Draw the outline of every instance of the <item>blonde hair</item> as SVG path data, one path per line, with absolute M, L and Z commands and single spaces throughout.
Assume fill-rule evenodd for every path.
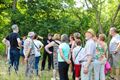
M 100 40 L 105 41 L 106 37 L 106 35 L 104 34 L 99 34 L 99 36 Z
M 76 32 L 73 34 L 74 38 L 79 39 L 80 37 L 81 36 L 79 32 Z
M 54 34 L 53 39 L 54 40 L 60 40 L 61 36 L 60 38 L 60 34 Z

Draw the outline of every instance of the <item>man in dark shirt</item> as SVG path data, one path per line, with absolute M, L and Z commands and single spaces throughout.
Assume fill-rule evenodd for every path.
M 10 65 L 8 71 L 9 69 L 9 73 L 10 75 L 10 70 L 13 65 L 16 72 L 17 74 L 19 63 L 20 54 L 19 51 L 21 44 L 20 38 L 18 33 L 19 31 L 19 29 L 17 25 L 15 24 L 11 26 L 13 27 L 12 28 L 13 32 L 11 34 L 10 32 L 10 36 L 9 34 L 5 39 L 6 42 L 8 40 L 10 43 Z
M 47 57 L 48 57 L 48 70 L 50 70 L 52 65 L 53 68 L 53 54 L 51 54 L 47 53 L 45 49 L 44 50 L 44 51 L 42 63 L 42 69 L 40 70 L 44 70 L 45 69 L 45 65 Z M 45 46 L 54 40 L 52 40 L 52 35 L 50 34 L 48 34 L 48 38 L 47 39 L 43 39 L 44 41 L 44 46 Z M 49 50 L 52 52 L 53 52 L 53 48 L 52 46 Z

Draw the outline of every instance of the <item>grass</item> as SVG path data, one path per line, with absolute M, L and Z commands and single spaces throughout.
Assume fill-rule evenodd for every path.
M 5 58 L 0 57 L 0 80 L 24 80 L 28 80 L 28 79 L 26 79 L 25 74 L 25 65 L 24 65 L 20 63 L 18 75 L 17 76 L 13 68 L 12 69 L 11 75 L 8 74 L 8 64 L 6 64 L 6 62 Z M 52 70 L 48 71 L 47 69 L 44 71 L 40 71 L 40 68 L 39 70 L 40 77 L 38 77 L 34 76 L 33 78 L 29 79 L 29 80 L 51 80 L 52 76 Z M 72 75 L 69 71 L 69 76 L 70 80 L 72 80 L 71 77 Z M 41 65 L 41 60 L 39 66 L 40 67 Z
M 52 74 L 52 70 L 48 71 L 47 69 L 43 71 L 40 71 L 41 67 L 39 70 L 40 77 L 36 77 L 34 74 L 34 77 L 30 79 L 26 79 L 25 74 L 25 63 L 24 65 L 20 63 L 18 75 L 17 76 L 13 68 L 12 69 L 11 75 L 8 74 L 8 64 L 6 64 L 6 62 L 5 58 L 4 58 L 0 56 L 0 80 L 51 80 L 53 72 Z M 69 70 L 69 79 L 72 80 L 72 72 L 71 74 Z M 41 59 L 40 61 L 39 68 L 41 65 Z M 111 79 L 107 79 L 105 80 L 109 80 Z M 107 75 L 106 77 L 108 77 Z

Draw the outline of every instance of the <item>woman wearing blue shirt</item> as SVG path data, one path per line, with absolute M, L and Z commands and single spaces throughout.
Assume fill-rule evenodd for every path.
M 61 37 L 61 42 L 62 42 L 59 47 L 58 60 L 59 64 L 58 68 L 59 66 L 59 72 L 60 80 L 69 80 L 68 77 L 68 68 L 70 63 L 71 65 L 70 56 L 70 47 L 68 41 L 69 39 L 67 34 L 63 34 Z

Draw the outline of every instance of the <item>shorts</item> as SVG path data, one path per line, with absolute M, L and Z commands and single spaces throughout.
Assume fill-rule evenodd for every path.
M 120 54 L 112 54 L 113 62 L 113 68 L 120 68 Z
M 81 65 L 80 64 L 76 64 L 74 65 L 75 73 L 75 77 L 80 77 L 81 69 Z

